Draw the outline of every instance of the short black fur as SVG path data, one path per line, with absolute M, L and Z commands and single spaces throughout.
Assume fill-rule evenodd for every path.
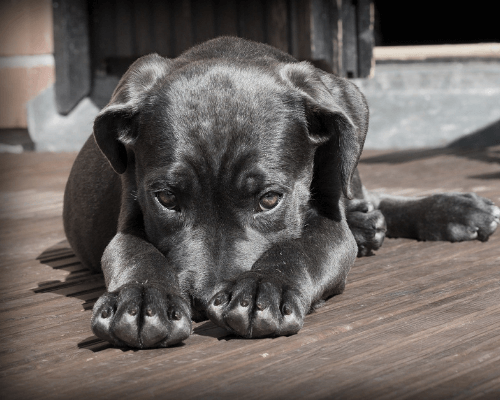
M 235 38 L 223 37 L 206 42 L 171 60 L 153 54 L 137 60 L 123 76 L 110 102 L 95 119 L 94 131 L 75 161 L 65 192 L 64 225 L 69 242 L 79 258 L 90 270 L 103 272 L 108 290 L 93 307 L 92 328 L 96 335 L 116 345 L 140 348 L 165 347 L 187 339 L 191 332 L 191 320 L 207 319 L 242 337 L 259 337 L 294 334 L 302 327 L 305 315 L 318 303 L 344 290 L 346 277 L 357 255 L 367 255 L 381 246 L 385 234 L 427 240 L 486 240 L 497 227 L 500 210 L 487 200 L 474 195 L 451 194 L 409 199 L 372 195 L 363 188 L 356 169 L 368 127 L 368 109 L 364 97 L 351 82 L 326 73 L 269 46 Z

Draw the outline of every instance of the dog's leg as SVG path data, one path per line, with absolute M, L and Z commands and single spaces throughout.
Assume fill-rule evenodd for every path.
M 191 318 L 189 305 L 180 295 L 176 273 L 163 255 L 152 244 L 133 234 L 127 233 L 118 233 L 106 248 L 102 260 L 102 266 L 108 290 L 95 304 L 91 323 L 93 331 L 97 336 L 119 346 L 129 346 L 139 348 L 164 347 L 184 341 L 191 333 Z
M 260 337 L 295 334 L 302 326 L 304 317 L 315 303 L 343 291 L 347 274 L 356 257 L 356 244 L 345 221 L 336 222 L 318 215 L 313 215 L 308 220 L 302 236 L 297 239 L 275 245 L 261 256 L 250 271 L 243 273 L 234 280 L 222 283 L 220 289 L 210 302 L 208 308 L 208 316 L 216 324 L 242 337 Z
M 493 202 L 474 193 L 442 193 L 424 197 L 404 197 L 369 193 L 367 197 L 376 209 L 380 210 L 384 216 L 387 224 L 387 237 L 399 237 L 412 238 L 420 240 L 441 240 L 455 242 L 475 239 L 485 242 L 496 229 L 500 222 L 500 209 Z

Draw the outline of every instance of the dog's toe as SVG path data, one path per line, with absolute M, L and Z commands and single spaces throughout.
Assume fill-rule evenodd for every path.
M 92 321 L 92 329 L 95 335 L 118 346 L 125 346 L 137 348 L 166 347 L 180 342 L 188 337 L 191 331 L 191 323 L 189 307 L 185 301 L 177 296 L 166 294 L 157 287 L 149 287 L 137 284 L 124 286 L 118 293 L 105 293 L 98 301 L 94 307 Z
M 92 330 L 96 336 L 113 344 L 120 345 L 119 340 L 111 335 L 111 324 L 114 320 L 114 317 L 116 313 L 117 294 L 105 292 L 94 305 L 91 323 Z
M 132 286 L 124 289 L 119 293 L 117 300 L 117 309 L 110 327 L 111 334 L 122 342 L 132 347 L 140 348 L 141 346 L 139 332 L 141 314 L 142 296 L 142 289 L 138 286 Z
M 191 322 L 189 308 L 187 304 L 180 297 L 172 295 L 165 295 L 157 288 L 151 288 L 145 292 L 142 313 L 142 324 L 140 332 L 141 343 L 144 348 L 159 347 L 166 347 L 181 342 L 189 337 L 191 330 Z
M 228 285 L 226 289 L 216 294 L 210 302 L 208 309 L 208 316 L 216 324 L 242 337 L 253 338 L 296 334 L 303 325 L 304 312 L 302 303 L 299 294 L 292 289 L 254 274 L 251 278 L 247 276 Z
M 487 241 L 491 235 L 495 232 L 500 222 L 500 210 L 497 206 L 493 205 L 487 205 L 485 210 L 481 212 L 481 216 L 476 217 L 477 229 L 477 236 L 476 238 L 481 241 Z

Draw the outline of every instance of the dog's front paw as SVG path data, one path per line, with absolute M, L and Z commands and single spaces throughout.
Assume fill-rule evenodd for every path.
M 471 240 L 487 241 L 489 237 L 493 234 L 500 223 L 500 209 L 490 200 L 479 196 L 474 193 L 449 193 L 434 195 L 424 200 L 422 207 L 422 215 L 426 215 L 418 225 L 419 240 L 444 240 L 453 242 Z
M 297 333 L 303 325 L 303 321 L 307 308 L 298 290 L 269 277 L 252 272 L 243 274 L 236 281 L 226 284 L 225 288 L 217 293 L 211 300 L 208 307 L 208 316 L 213 322 L 229 331 L 246 338 L 251 338 L 289 335 Z
M 180 342 L 188 338 L 191 332 L 190 306 L 178 296 L 165 293 L 160 287 L 137 284 L 128 284 L 116 292 L 111 293 L 107 292 L 100 297 L 93 308 L 93 314 L 91 322 L 92 329 L 95 335 L 118 346 L 125 346 L 139 348 L 166 347 Z
M 385 219 L 383 215 L 379 210 L 375 210 L 372 204 L 364 200 L 355 199 L 348 202 L 347 207 L 347 221 L 349 226 L 358 246 L 358 257 L 370 255 L 373 250 L 378 250 L 381 246 L 384 240 L 387 228 Z

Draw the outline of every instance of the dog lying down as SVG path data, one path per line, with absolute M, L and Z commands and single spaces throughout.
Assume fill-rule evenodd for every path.
M 66 188 L 64 204 L 64 225 L 68 240 L 82 263 L 93 271 L 103 271 L 107 290 L 94 305 L 91 325 L 95 335 L 116 345 L 138 348 L 167 347 L 189 338 L 192 321 L 209 320 L 237 335 L 250 338 L 295 334 L 303 325 L 305 315 L 318 303 L 344 291 L 346 277 L 356 258 L 378 249 L 386 236 L 445 241 L 487 240 L 499 224 L 500 210 L 490 201 L 473 194 L 453 193 L 411 198 L 376 195 L 365 190 L 356 171 L 368 126 L 368 108 L 365 100 L 354 84 L 299 61 L 274 48 L 242 39 L 223 37 L 196 46 L 175 59 L 166 59 L 155 54 L 139 58 L 122 77 L 110 102 L 96 118 L 93 132 L 74 163 Z

